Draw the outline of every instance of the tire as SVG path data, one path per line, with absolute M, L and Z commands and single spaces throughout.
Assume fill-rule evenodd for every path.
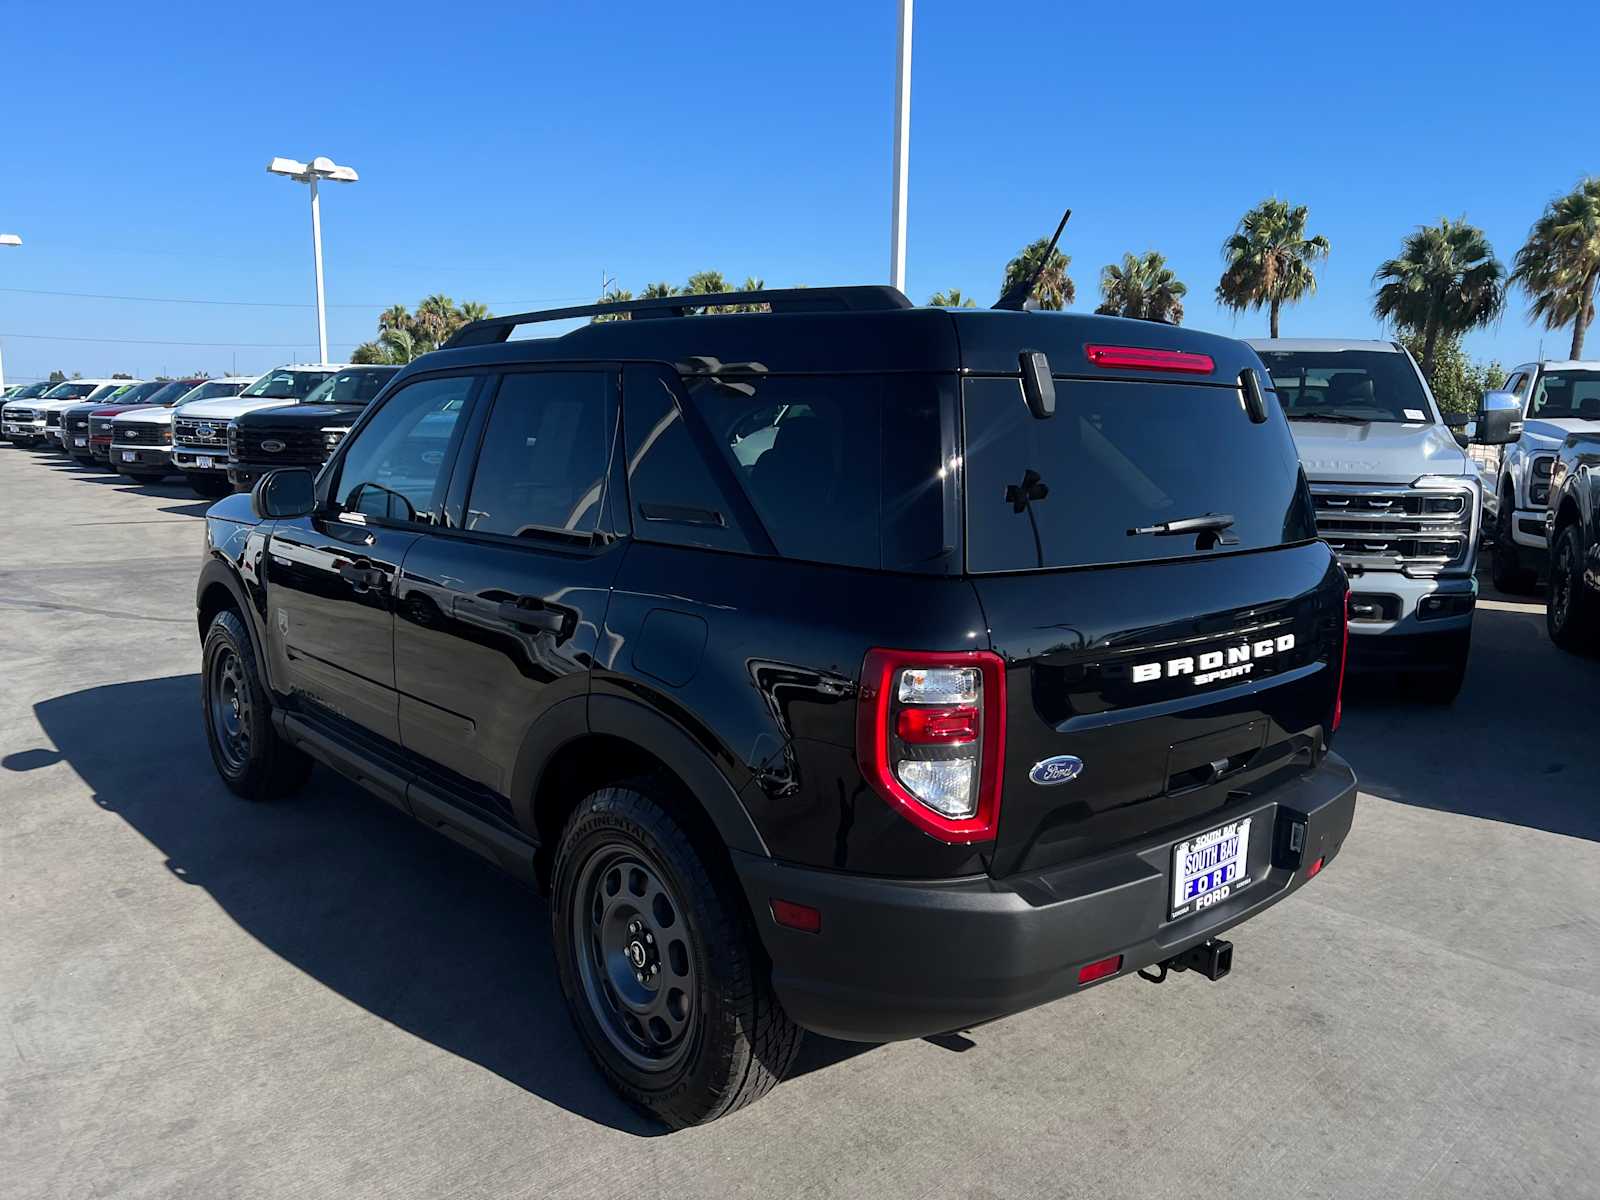
M 1463 686 L 1470 656 L 1470 629 L 1460 640 L 1451 660 L 1443 669 L 1413 675 L 1410 680 L 1412 692 L 1422 702 L 1435 705 L 1446 706 L 1452 704 L 1457 698 Z
M 1574 522 L 1564 527 L 1557 536 L 1551 557 L 1550 580 L 1546 603 L 1547 628 L 1552 641 L 1561 648 L 1573 653 L 1592 654 L 1600 649 L 1600 599 L 1585 585 L 1583 577 L 1583 544 L 1581 526 Z
M 1537 590 L 1537 573 L 1523 565 L 1521 551 L 1513 538 L 1514 500 L 1511 491 L 1502 492 L 1497 514 L 1492 559 L 1492 579 L 1496 589 L 1508 594 L 1530 594 Z
M 674 1129 L 711 1122 L 764 1096 L 784 1076 L 798 1051 L 802 1033 L 783 1010 L 771 988 L 768 963 L 735 880 L 698 851 L 690 833 L 661 802 L 666 790 L 652 780 L 638 780 L 594 792 L 580 802 L 561 835 L 552 871 L 552 938 L 561 985 L 580 1037 L 607 1080 L 628 1101 Z
M 209 475 L 186 474 L 185 478 L 192 490 L 201 498 L 216 499 L 229 495 L 233 488 L 226 478 L 219 479 Z
M 208 746 L 216 769 L 229 789 L 244 799 L 255 801 L 274 800 L 292 793 L 306 780 L 311 764 L 308 757 L 284 741 L 272 726 L 270 699 L 260 680 L 249 636 L 239 615 L 229 608 L 217 613 L 207 633 L 202 651 L 201 700 Z

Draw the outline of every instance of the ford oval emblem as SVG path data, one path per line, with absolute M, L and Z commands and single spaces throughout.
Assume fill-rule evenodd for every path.
M 260 447 L 264 452 L 275 453 L 280 452 L 285 449 L 285 443 L 274 439 L 267 439 L 260 442 Z
M 1051 786 L 1069 782 L 1078 777 L 1084 765 L 1080 758 L 1070 755 L 1061 755 L 1045 759 L 1033 765 L 1029 773 L 1029 778 L 1038 785 Z

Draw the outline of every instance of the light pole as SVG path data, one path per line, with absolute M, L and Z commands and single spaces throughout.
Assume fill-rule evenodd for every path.
M 17 247 L 22 246 L 22 239 L 17 234 L 0 234 L 0 246 Z M 3 362 L 3 355 L 0 355 L 0 395 L 3 395 L 5 384 Z
M 352 167 L 338 165 L 325 156 L 317 156 L 308 163 L 281 157 L 274 157 L 267 167 L 269 173 L 284 176 L 309 185 L 310 191 L 319 355 L 319 362 L 328 362 L 318 183 L 325 179 L 343 183 L 354 183 L 360 178 Z
M 907 199 L 910 119 L 913 0 L 899 0 L 896 85 L 896 101 L 893 146 L 893 189 L 891 231 L 891 285 L 903 292 L 905 287 Z

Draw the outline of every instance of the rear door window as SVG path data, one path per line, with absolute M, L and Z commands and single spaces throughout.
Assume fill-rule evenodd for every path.
M 1057 413 L 1043 420 L 1031 416 L 1016 378 L 968 379 L 964 392 L 967 563 L 973 573 L 1113 564 L 1271 547 L 1315 538 L 1314 519 L 1291 436 L 1281 418 L 1258 425 L 1248 420 L 1238 388 L 1160 383 L 1057 380 Z M 1163 523 L 1212 514 L 1232 516 L 1232 524 L 1201 548 L 1196 534 L 1139 533 Z
M 613 377 L 601 371 L 551 371 L 508 374 L 500 380 L 471 483 L 463 526 L 469 531 L 523 538 L 543 534 L 586 537 L 597 529 L 611 437 L 607 417 Z

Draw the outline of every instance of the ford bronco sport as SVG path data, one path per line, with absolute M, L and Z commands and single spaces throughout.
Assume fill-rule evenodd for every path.
M 1242 342 L 1149 323 L 1079 315 L 915 308 L 893 288 L 853 287 L 654 299 L 481 320 L 404 369 L 364 411 L 321 471 L 279 469 L 210 508 L 197 597 L 204 729 L 222 780 L 247 800 L 283 796 L 318 759 L 404 812 L 549 892 L 556 970 L 582 1041 L 619 1092 L 674 1127 L 712 1120 L 764 1094 L 792 1062 L 802 1029 L 875 1042 L 956 1031 L 1129 974 L 1227 973 L 1232 948 L 1217 935 L 1288 896 L 1333 859 L 1351 826 L 1356 780 L 1330 746 L 1340 715 L 1348 585 L 1315 520 L 1287 424 L 1259 358 Z M 622 317 L 542 340 L 507 340 L 521 325 L 597 315 Z M 770 311 L 702 315 L 689 305 L 762 306 Z

